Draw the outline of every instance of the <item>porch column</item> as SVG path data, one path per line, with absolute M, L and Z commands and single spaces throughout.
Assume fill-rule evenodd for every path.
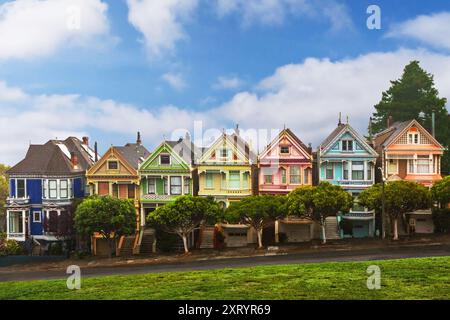
M 276 220 L 275 223 L 275 243 L 279 243 L 279 220 Z
M 26 230 L 26 210 L 22 210 L 22 227 L 24 228 L 22 228 L 24 236 L 25 238 Z

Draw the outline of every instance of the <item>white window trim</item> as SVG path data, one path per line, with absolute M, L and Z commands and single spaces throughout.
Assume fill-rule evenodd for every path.
M 420 137 L 420 132 L 408 132 L 407 135 L 407 144 L 415 145 L 419 145 L 421 144 L 420 141 L 421 135 Z M 411 144 L 410 141 L 410 136 L 415 136 L 413 135 L 417 135 L 417 143 L 414 142 L 414 138 L 412 139 L 411 140 Z
M 42 221 L 42 211 L 34 211 L 32 212 L 33 216 L 33 223 L 41 223 Z M 39 220 L 36 220 L 35 218 L 35 214 L 39 214 Z
M 348 152 L 350 153 L 355 151 L 355 140 L 351 139 L 343 139 L 340 144 L 341 146 L 341 151 L 346 153 Z M 345 150 L 343 149 L 344 141 L 347 142 L 347 149 L 348 147 L 348 141 L 352 141 L 352 150 Z
M 15 181 L 15 198 L 18 199 L 24 199 L 28 198 L 27 194 L 27 179 L 23 178 L 16 178 Z M 20 198 L 18 196 L 18 180 L 23 180 L 24 182 L 24 197 Z
M 386 166 L 388 175 L 398 174 L 399 172 L 399 159 L 387 159 L 386 162 Z M 390 168 L 389 161 L 391 160 L 396 161 L 396 171 L 394 172 L 389 171 L 389 166 Z
M 420 175 L 425 175 L 423 176 L 437 174 L 434 172 L 435 168 L 434 163 L 434 159 L 432 154 L 430 154 L 428 158 L 429 166 L 429 172 L 427 173 L 418 173 L 418 164 L 417 160 L 419 159 L 417 155 L 418 154 L 415 154 L 413 159 L 408 159 L 407 162 L 407 174 Z M 413 164 L 414 168 L 414 172 L 410 172 L 409 160 L 410 161 L 414 161 Z

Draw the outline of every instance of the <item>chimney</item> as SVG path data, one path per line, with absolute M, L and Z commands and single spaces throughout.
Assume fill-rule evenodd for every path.
M 312 144 L 310 143 L 308 143 L 308 151 L 311 155 L 312 153 Z
M 186 131 L 185 137 L 185 141 L 189 142 L 191 138 L 190 135 L 189 131 Z
M 338 126 L 342 124 L 341 119 L 341 112 L 339 112 L 338 122 Z
M 98 149 L 97 140 L 94 145 L 94 147 L 95 159 L 94 159 L 96 163 L 98 160 Z
M 142 144 L 141 135 L 139 131 L 137 133 L 137 138 L 136 143 L 137 145 L 141 145 Z
M 388 128 L 392 127 L 393 123 L 393 118 L 390 114 L 387 119 L 387 128 Z
M 82 138 L 82 143 L 87 146 L 89 146 L 89 137 L 85 136 L 83 137 Z
M 71 161 L 73 168 L 73 169 L 77 169 L 78 167 L 78 157 L 74 154 L 76 153 L 72 151 L 70 154 L 71 156 Z
M 239 124 L 236 124 L 235 131 L 234 129 L 235 133 L 235 134 L 239 136 L 240 132 L 239 128 Z

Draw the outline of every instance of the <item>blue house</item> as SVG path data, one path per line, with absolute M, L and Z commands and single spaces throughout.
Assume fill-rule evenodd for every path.
M 352 237 L 356 238 L 371 237 L 375 234 L 375 213 L 366 209 L 358 204 L 358 196 L 360 192 L 374 184 L 375 178 L 375 165 L 378 155 L 375 150 L 371 147 L 364 137 L 358 134 L 348 123 L 344 124 L 339 121 L 338 125 L 335 129 L 320 145 L 317 154 L 317 164 L 319 181 L 327 181 L 334 185 L 338 185 L 342 187 L 354 197 L 354 205 L 350 212 L 346 214 L 341 214 L 336 217 L 329 217 L 326 222 L 327 237 L 336 238 Z
M 83 141 L 73 137 L 69 137 L 65 140 L 51 140 L 42 145 L 30 145 L 27 153 L 24 159 L 7 171 L 10 187 L 10 194 L 7 200 L 7 238 L 23 242 L 32 240 L 34 244 L 39 244 L 43 245 L 48 242 L 58 241 L 66 239 L 72 235 L 73 205 L 74 200 L 85 196 L 85 171 L 92 166 L 96 160 L 96 152 L 89 147 L 88 138 L 84 136 Z

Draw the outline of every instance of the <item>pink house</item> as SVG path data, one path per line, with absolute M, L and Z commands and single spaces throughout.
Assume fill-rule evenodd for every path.
M 312 152 L 311 148 L 306 146 L 290 129 L 283 129 L 277 137 L 260 153 L 258 161 L 259 165 L 259 194 L 287 194 L 291 191 L 303 185 L 312 185 Z

